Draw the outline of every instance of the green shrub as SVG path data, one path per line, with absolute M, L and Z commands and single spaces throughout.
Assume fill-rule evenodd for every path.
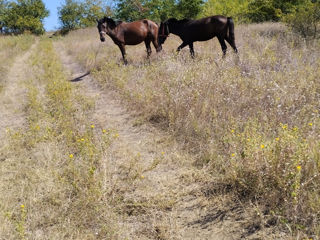
M 274 5 L 272 0 L 256 0 L 249 3 L 247 11 L 246 16 L 251 22 L 256 22 L 275 21 L 279 21 L 281 17 L 281 10 L 276 8 Z
M 303 38 L 308 39 L 312 38 L 314 39 L 319 37 L 320 14 L 320 2 L 314 3 L 313 3 L 309 0 L 304 3 L 306 4 L 301 5 L 292 13 L 284 17 L 284 20 L 287 24 L 289 26 L 297 33 L 301 35 Z
M 205 4 L 202 11 L 201 15 L 204 16 L 219 15 L 232 16 L 234 20 L 238 22 L 241 21 L 241 22 L 246 21 L 244 13 L 246 12 L 248 5 L 248 1 L 246 0 L 237 0 L 233 1 L 225 0 L 217 1 L 219 0 L 208 0 Z
M 24 33 L 25 31 L 29 31 L 35 34 L 43 34 L 45 30 L 43 26 L 43 19 L 49 15 L 49 13 L 44 4 L 41 0 L 34 0 L 30 1 L 24 0 L 19 0 L 16 2 L 10 2 L 6 7 L 4 16 L 2 20 L 3 22 L 4 30 L 7 32 L 20 33 Z

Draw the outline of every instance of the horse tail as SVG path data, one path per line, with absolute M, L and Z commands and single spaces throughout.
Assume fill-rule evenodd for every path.
M 232 17 L 227 17 L 227 24 L 229 31 L 229 37 L 234 43 L 235 39 L 234 28 L 234 23 Z

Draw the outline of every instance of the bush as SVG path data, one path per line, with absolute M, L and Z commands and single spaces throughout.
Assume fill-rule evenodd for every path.
M 309 0 L 304 4 L 299 6 L 296 10 L 296 11 L 284 17 L 284 20 L 287 24 L 289 26 L 297 33 L 301 35 L 303 38 L 308 39 L 314 39 L 319 37 L 320 12 L 320 2 L 316 3 L 313 3 Z
M 71 30 L 92 26 L 96 23 L 96 19 L 101 17 L 105 15 L 104 11 L 105 7 L 102 2 L 103 1 L 97 0 L 87 0 L 83 2 L 75 0 L 66 0 L 64 4 L 58 10 L 59 18 L 62 28 L 62 32 L 66 33 Z
M 4 13 L 2 21 L 3 21 L 3 25 L 5 32 L 11 32 L 20 34 L 26 31 L 36 34 L 43 34 L 45 31 L 43 25 L 43 19 L 49 15 L 49 13 L 44 4 L 41 0 L 19 0 L 16 2 L 10 2 L 5 9 L 3 9 Z
M 243 21 L 241 22 L 246 21 L 244 17 L 244 13 L 246 12 L 248 5 L 248 1 L 244 0 L 238 0 L 232 1 L 224 0 L 218 1 L 220 0 L 208 0 L 205 4 L 201 14 L 203 16 L 219 15 L 232 16 L 236 22 Z
M 281 10 L 276 8 L 274 5 L 272 0 L 256 0 L 249 3 L 248 8 L 246 15 L 247 18 L 252 22 L 256 22 L 275 21 L 279 21 L 281 17 Z

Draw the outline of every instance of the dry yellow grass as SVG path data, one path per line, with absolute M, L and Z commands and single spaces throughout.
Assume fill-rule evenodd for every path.
M 127 48 L 129 66 L 123 66 L 118 48 L 109 40 L 104 44 L 100 43 L 96 29 L 80 30 L 69 34 L 63 41 L 68 47 L 69 52 L 94 73 L 100 84 L 106 88 L 113 89 L 127 102 L 129 107 L 139 111 L 141 118 L 160 125 L 173 134 L 196 159 L 194 164 L 202 169 L 206 177 L 201 180 L 209 193 L 230 192 L 243 203 L 253 202 L 261 214 L 269 218 L 269 225 L 283 226 L 298 238 L 305 236 L 317 238 L 320 233 L 319 219 L 320 213 L 320 181 L 319 134 L 320 129 L 319 112 L 320 67 L 319 54 L 319 41 L 306 44 L 282 25 L 265 23 L 257 25 L 244 25 L 236 27 L 236 41 L 240 52 L 238 57 L 229 51 L 226 59 L 221 59 L 221 51 L 217 40 L 195 44 L 196 59 L 192 61 L 187 48 L 178 55 L 174 52 L 180 41 L 177 37 L 171 36 L 163 47 L 164 51 L 160 55 L 153 54 L 150 61 L 145 59 L 146 53 L 143 45 Z
M 26 124 L 18 129 L 7 129 L 7 135 L 1 147 L 0 190 L 0 239 L 94 239 L 117 238 L 112 220 L 112 213 L 109 209 L 105 194 L 102 188 L 103 171 L 101 165 L 113 137 L 108 133 L 103 133 L 100 128 L 95 128 L 89 117 L 94 105 L 92 100 L 78 95 L 78 90 L 68 82 L 62 70 L 62 66 L 53 49 L 51 41 L 42 39 L 29 59 L 29 65 L 22 69 L 26 72 L 24 83 L 27 90 L 27 106 L 25 110 Z
M 12 37 L 6 36 L 0 36 L 0 73 L 1 77 L 0 82 L 0 94 L 5 84 L 6 76 L 6 75 L 15 57 L 24 52 L 31 46 L 34 41 L 34 37 L 31 35 L 23 35 L 21 36 L 16 36 Z
M 70 83 L 51 41 L 42 37 L 24 58 L 30 58 L 13 66 L 20 66 L 19 84 L 11 86 L 10 93 L 14 96 L 24 87 L 28 94 L 20 97 L 9 106 L 27 105 L 8 112 L 12 120 L 16 115 L 25 119 L 19 129 L 13 122 L 5 138 L 1 139 L 0 160 L 0 239 L 212 239 L 318 239 L 320 233 L 319 218 L 320 214 L 319 101 L 320 77 L 319 42 L 305 44 L 281 24 L 258 24 L 236 26 L 236 38 L 240 53 L 237 57 L 230 50 L 224 60 L 217 40 L 195 44 L 196 60 L 191 59 L 187 48 L 177 55 L 175 51 L 181 40 L 171 35 L 164 46 L 164 51 L 157 55 L 154 49 L 151 59 L 147 60 L 144 44 L 127 48 L 129 65 L 123 66 L 119 49 L 109 40 L 104 44 L 100 43 L 97 28 L 74 31 L 58 41 L 58 51 L 65 49 L 92 73 L 93 78 L 74 83 Z M 136 114 L 134 119 L 114 97 L 122 100 Z M 70 58 L 61 61 L 77 72 L 79 68 Z M 16 47 L 27 50 L 33 41 L 28 35 L 25 47 Z M 3 81 L 6 97 L 9 81 Z M 1 50 L 1 56 L 9 56 L 7 51 Z

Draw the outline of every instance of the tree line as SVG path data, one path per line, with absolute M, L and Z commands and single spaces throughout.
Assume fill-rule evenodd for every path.
M 19 34 L 28 31 L 35 34 L 43 34 L 45 31 L 43 25 L 43 21 L 45 17 L 49 16 L 49 11 L 45 7 L 44 3 L 40 0 L 20 0 L 14 1 L 0 0 L 0 31 L 2 32 Z
M 65 0 L 58 9 L 59 20 L 61 29 L 67 32 L 74 29 L 83 28 L 95 25 L 95 20 L 103 16 L 107 16 L 126 21 L 133 21 L 138 19 L 147 18 L 157 22 L 173 17 L 180 19 L 185 18 L 197 18 L 219 14 L 233 17 L 236 22 L 241 23 L 248 23 L 270 21 L 284 21 L 304 37 L 318 37 L 320 18 L 320 0 L 120 0 L 112 1 L 112 5 L 108 4 L 102 0 Z M 0 30 L 4 32 L 19 33 L 29 31 L 36 34 L 44 34 L 43 21 L 49 14 L 42 0 L 18 0 L 14 1 L 0 0 Z

